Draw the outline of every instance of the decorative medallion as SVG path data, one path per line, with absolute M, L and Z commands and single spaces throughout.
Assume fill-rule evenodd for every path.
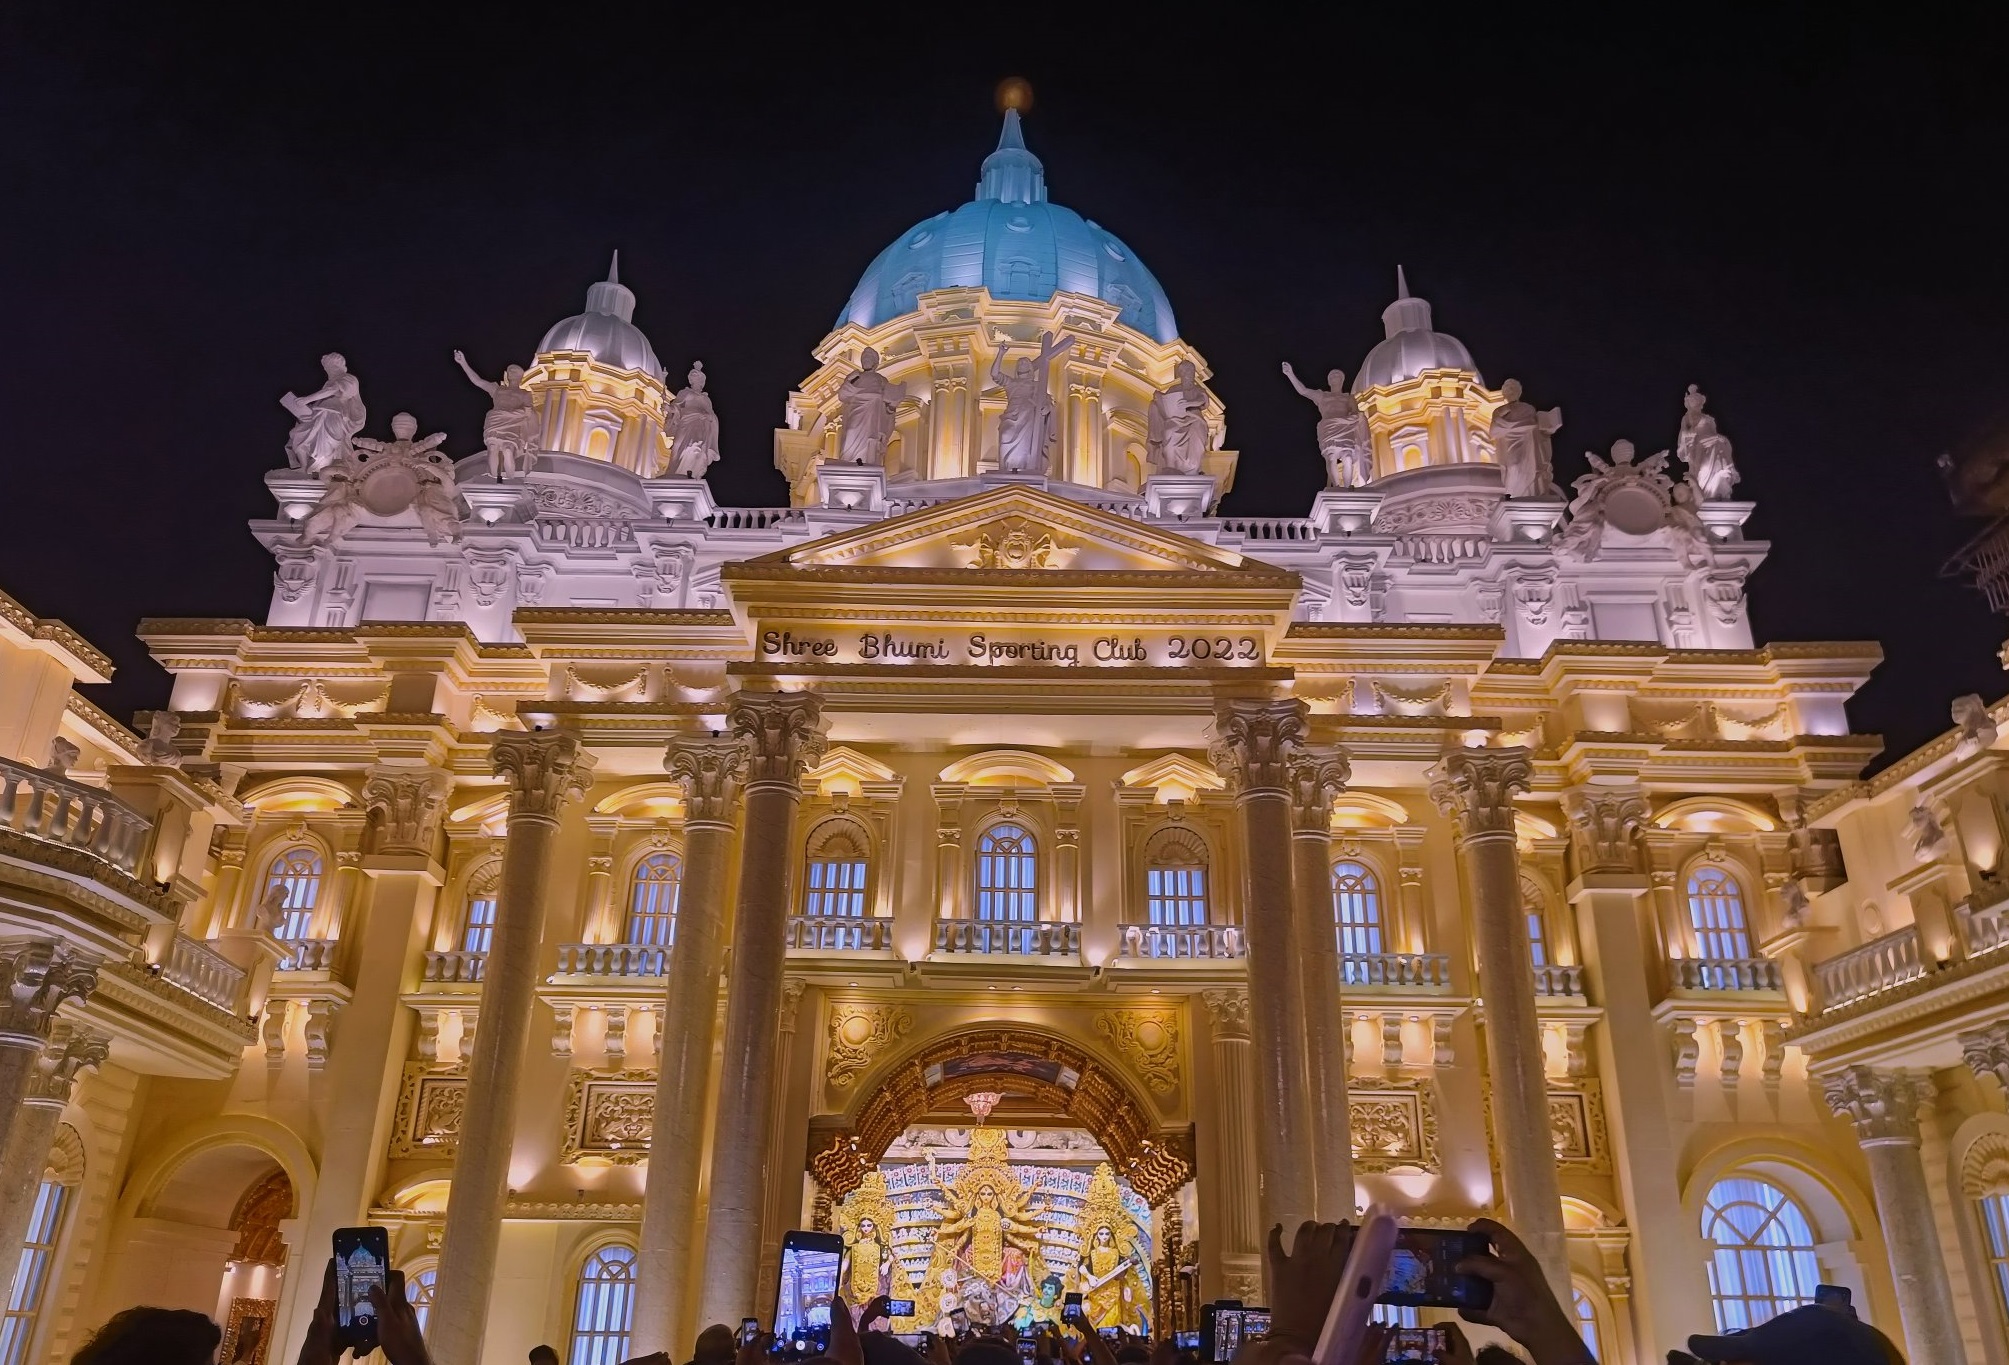
M 841 1001 L 832 1003 L 829 1017 L 826 1079 L 831 1088 L 841 1090 L 850 1088 L 887 1046 L 906 1036 L 914 1024 L 913 1014 L 902 1006 L 861 1004 Z
M 966 567 L 994 569 L 1033 569 L 1062 568 L 1073 559 L 1076 547 L 1060 541 L 1047 528 L 1017 517 L 1010 517 L 990 524 L 978 531 L 975 541 L 956 543 L 954 547 L 963 554 Z
M 1180 1080 L 1180 1030 L 1177 1013 L 1170 1011 L 1123 1010 L 1101 1012 L 1096 1017 L 1096 1030 L 1112 1042 L 1154 1095 L 1163 1096 L 1177 1092 Z
M 1354 1163 L 1357 1171 L 1411 1173 L 1440 1170 L 1435 1093 L 1427 1081 L 1419 1080 L 1371 1087 L 1352 1087 L 1348 1096 Z

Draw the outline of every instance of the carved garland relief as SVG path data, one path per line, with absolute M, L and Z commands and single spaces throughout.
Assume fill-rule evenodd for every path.
M 826 1077 L 828 1085 L 835 1090 L 849 1089 L 887 1047 L 905 1037 L 914 1026 L 914 1015 L 902 1006 L 833 1002 L 828 1019 Z

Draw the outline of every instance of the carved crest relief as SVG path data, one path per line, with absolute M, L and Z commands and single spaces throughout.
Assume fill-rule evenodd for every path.
M 894 1005 L 875 1005 L 839 1001 L 832 1004 L 828 1020 L 826 1078 L 831 1089 L 849 1089 L 886 1048 L 908 1034 L 914 1025 L 914 1016 L 906 1008 Z
M 1436 1097 L 1428 1082 L 1421 1080 L 1370 1087 L 1353 1087 L 1348 1094 L 1350 1125 L 1356 1170 L 1364 1172 L 1438 1171 L 1439 1167 Z
M 456 1152 L 466 1105 L 467 1077 L 435 1068 L 422 1061 L 406 1065 L 394 1125 L 389 1155 L 396 1158 L 449 1156 Z
M 654 1122 L 655 1072 L 648 1070 L 575 1071 L 568 1085 L 560 1158 L 562 1164 L 632 1165 L 647 1161 Z
M 1112 1042 L 1154 1096 L 1170 1096 L 1180 1087 L 1180 1028 L 1177 1014 L 1171 1011 L 1122 1010 L 1101 1012 L 1096 1017 L 1096 1030 Z
M 966 568 L 1022 569 L 1064 568 L 1074 557 L 1077 547 L 1057 539 L 1048 528 L 1018 517 L 1009 517 L 981 528 L 973 541 L 956 543 L 955 548 L 962 554 Z

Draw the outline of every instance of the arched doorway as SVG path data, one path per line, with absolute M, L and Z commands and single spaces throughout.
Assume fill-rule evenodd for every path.
M 809 1163 L 830 1218 L 847 1240 L 843 1286 L 853 1296 L 873 1291 L 916 1300 L 916 1315 L 902 1330 L 952 1328 L 957 1311 L 977 1325 L 1057 1320 L 1065 1295 L 1078 1293 L 1096 1325 L 1137 1328 L 1184 1319 L 1185 1190 L 1194 1175 L 1191 1130 L 1159 1125 L 1153 1109 L 1118 1070 L 1060 1035 L 1023 1027 L 986 1027 L 959 1032 L 921 1045 L 882 1072 L 844 1123 L 824 1129 Z

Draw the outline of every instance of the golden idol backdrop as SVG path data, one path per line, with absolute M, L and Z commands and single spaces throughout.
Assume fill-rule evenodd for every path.
M 924 1161 L 884 1162 L 838 1206 L 838 1222 L 847 1247 L 841 1279 L 848 1302 L 858 1306 L 879 1293 L 915 1300 L 915 1315 L 895 1322 L 896 1330 L 955 1330 L 958 1309 L 973 1326 L 1058 1322 L 1066 1293 L 1080 1293 L 1091 1325 L 1149 1331 L 1152 1248 L 1150 1209 L 1106 1161 L 1066 1163 L 1066 1149 L 1038 1151 L 1046 1160 L 1014 1160 L 1006 1129 L 981 1127 L 969 1130 L 967 1161 L 940 1161 L 930 1149 Z

